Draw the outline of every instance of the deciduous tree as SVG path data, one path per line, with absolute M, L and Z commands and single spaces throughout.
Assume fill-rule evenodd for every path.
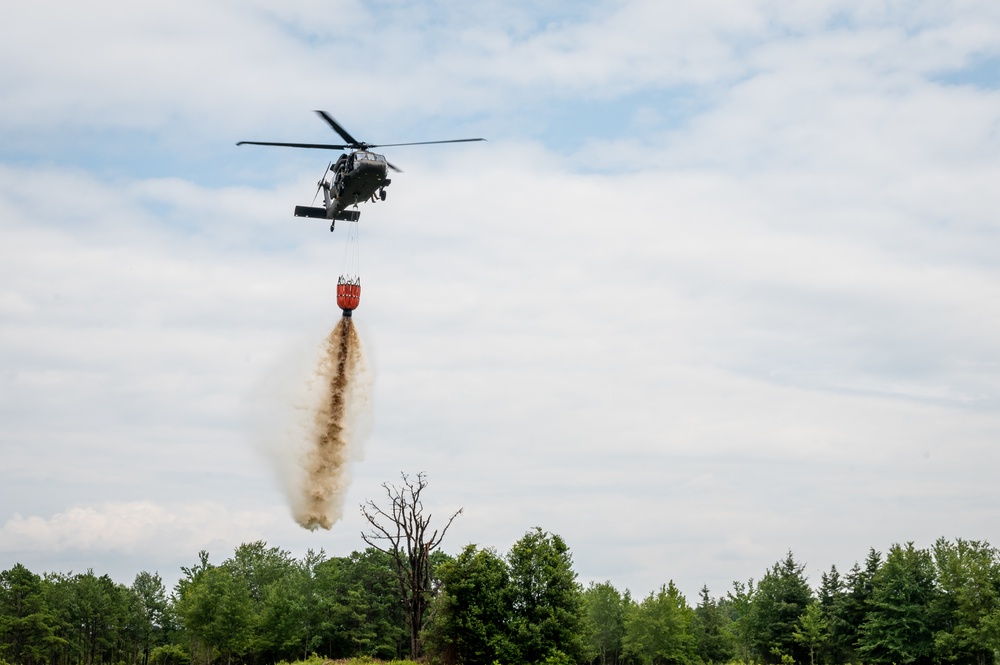
M 431 514 L 425 512 L 421 496 L 427 485 L 425 474 L 418 473 L 415 481 L 403 473 L 401 485 L 383 484 L 389 504 L 385 509 L 371 500 L 361 506 L 362 513 L 371 526 L 370 531 L 361 534 L 364 541 L 370 546 L 391 556 L 394 561 L 401 601 L 405 611 L 410 639 L 410 656 L 417 659 L 421 652 L 420 635 L 425 626 L 425 615 L 432 598 L 431 553 L 439 546 L 452 522 L 463 510 L 458 510 L 451 515 L 440 529 L 430 530 Z
M 494 662 L 517 663 L 518 653 L 511 641 L 511 594 L 509 568 L 505 560 L 491 549 L 480 549 L 470 544 L 455 559 L 441 564 L 438 574 L 441 582 L 441 590 L 433 604 L 428 628 L 425 634 L 428 652 L 437 660 L 447 665 L 489 665 Z
M 757 593 L 752 577 L 745 583 L 738 581 L 733 581 L 733 588 L 727 595 L 727 608 L 730 619 L 730 628 L 739 656 L 746 665 L 750 665 L 753 655 L 753 647 L 758 635 L 758 629 L 754 603 Z
M 588 628 L 587 638 L 591 652 L 596 655 L 602 665 L 618 665 L 622 651 L 622 644 L 625 632 L 625 604 L 631 602 L 626 591 L 626 598 L 608 581 L 601 583 L 591 583 L 583 595 Z
M 827 625 L 820 605 L 815 602 L 808 605 L 800 617 L 797 628 L 793 631 L 792 636 L 795 641 L 808 648 L 810 665 L 815 665 L 815 659 L 816 651 L 825 644 L 828 638 Z
M 994 661 L 994 654 L 1000 651 L 1000 563 L 996 549 L 984 542 L 959 539 L 953 543 L 941 538 L 932 547 L 939 593 L 934 611 L 940 629 L 934 634 L 934 651 L 938 659 L 950 662 L 965 662 L 987 665 Z
M 521 662 L 534 663 L 562 654 L 578 662 L 582 661 L 585 653 L 583 641 L 583 607 L 582 590 L 576 578 L 569 549 L 561 536 L 545 532 L 536 527 L 514 544 L 507 557 L 511 576 L 511 621 L 513 640 L 519 649 Z
M 248 587 L 243 578 L 235 576 L 229 566 L 211 566 L 208 562 L 208 555 L 203 551 L 200 555 L 201 565 L 190 569 L 181 569 L 188 575 L 178 583 L 178 610 L 186 629 L 209 649 L 203 661 L 210 663 L 213 659 L 212 650 L 218 651 L 230 664 L 233 656 L 240 656 L 250 648 L 253 634 L 254 611 Z M 192 649 L 193 655 L 201 650 Z
M 144 571 L 137 574 L 131 588 L 133 603 L 133 613 L 136 618 L 136 635 L 141 653 L 141 661 L 143 665 L 147 665 L 151 649 L 163 643 L 168 605 L 165 588 L 158 573 L 151 574 Z
M 623 647 L 627 658 L 643 665 L 684 665 L 695 661 L 695 644 L 691 629 L 693 614 L 684 597 L 672 581 L 667 585 L 663 585 L 656 593 L 652 593 L 628 613 Z

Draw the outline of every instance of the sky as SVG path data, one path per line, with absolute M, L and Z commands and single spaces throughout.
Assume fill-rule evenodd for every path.
M 693 604 L 703 584 L 717 597 L 792 552 L 813 585 L 832 564 L 845 572 L 871 549 L 957 537 L 1000 543 L 1000 445 L 1000 5 L 990 1 L 816 0 L 792 4 L 767 0 L 531 2 L 178 0 L 168 3 L 38 1 L 7 4 L 0 22 L 0 517 L 0 570 L 20 562 L 36 572 L 94 570 L 129 584 L 139 571 L 158 571 L 170 585 L 205 549 L 218 564 L 240 543 L 261 540 L 300 556 L 311 548 L 338 557 L 364 547 L 359 505 L 405 474 L 426 473 L 425 504 L 437 524 L 462 507 L 442 547 L 452 554 L 470 542 L 503 552 L 536 525 L 567 540 L 581 583 L 606 580 L 641 597 L 673 579 Z M 334 297 L 347 234 L 291 215 L 294 205 L 309 204 L 331 152 L 234 145 L 239 141 L 340 142 L 312 110 L 325 109 L 358 139 L 378 143 L 483 137 L 486 143 L 383 149 L 397 167 L 386 201 L 362 206 L 359 227 L 363 298 L 355 314 L 374 379 L 371 433 L 354 458 L 344 517 L 329 531 L 306 532 L 293 522 L 273 466 L 256 442 L 292 398 L 338 314 Z

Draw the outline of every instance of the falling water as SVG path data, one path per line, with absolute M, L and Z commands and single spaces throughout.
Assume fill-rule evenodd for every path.
M 353 425 L 368 402 L 367 386 L 362 377 L 365 365 L 359 338 L 350 317 L 342 317 L 327 338 L 325 351 L 317 371 L 323 382 L 322 399 L 316 408 L 312 440 L 305 458 L 305 472 L 300 495 L 293 505 L 295 519 L 303 527 L 312 530 L 319 528 L 329 529 L 341 516 L 344 497 L 349 482 L 348 465 L 351 455 L 351 440 L 357 432 Z

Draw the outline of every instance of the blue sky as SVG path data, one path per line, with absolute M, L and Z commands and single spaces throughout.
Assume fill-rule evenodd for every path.
M 126 583 L 142 568 L 173 578 L 205 548 L 219 561 L 241 542 L 262 539 L 300 554 L 310 547 L 341 555 L 362 546 L 357 505 L 403 472 L 426 471 L 435 513 L 465 507 L 444 546 L 454 552 L 470 541 L 503 550 L 536 524 L 567 538 L 583 581 L 605 579 L 642 595 L 673 578 L 691 599 L 704 582 L 717 595 L 793 550 L 815 582 L 832 563 L 844 570 L 874 547 L 946 536 L 999 541 L 994 473 L 1000 416 L 1000 256 L 997 214 L 1000 11 L 988 2 L 704 2 L 479 3 L 367 2 L 77 4 L 54 1 L 15 5 L 0 30 L 0 436 L 0 567 L 108 572 Z M 394 177 L 387 201 L 363 209 L 360 232 L 364 298 L 357 317 L 374 374 L 374 427 L 353 465 L 345 516 L 330 532 L 308 533 L 294 525 L 269 462 L 254 446 L 302 384 L 317 345 L 337 317 L 332 291 L 343 258 L 343 235 L 290 215 L 294 205 L 308 203 L 330 154 L 234 145 L 239 140 L 333 142 L 316 109 L 326 109 L 360 139 L 380 143 L 484 136 L 486 144 L 385 149 L 405 172 Z

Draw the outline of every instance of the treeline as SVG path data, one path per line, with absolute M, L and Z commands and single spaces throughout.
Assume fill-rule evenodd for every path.
M 300 559 L 262 542 L 244 544 L 217 566 L 204 551 L 169 593 L 158 574 L 139 573 L 130 587 L 92 573 L 39 575 L 18 564 L 0 574 L 0 661 L 16 665 L 208 665 L 212 663 L 262 665 L 305 658 L 314 652 L 328 658 L 372 657 L 387 660 L 416 655 L 442 665 L 546 664 L 653 665 L 726 663 L 965 663 L 981 665 L 996 663 L 1000 646 L 1000 555 L 986 542 L 941 539 L 929 550 L 895 544 L 884 556 L 874 550 L 844 575 L 832 566 L 814 590 L 790 552 L 755 581 L 738 582 L 716 598 L 705 587 L 692 604 L 671 581 L 641 599 L 606 583 L 579 584 L 568 547 L 559 536 L 533 528 L 506 553 L 470 545 L 453 557 L 435 551 L 431 557 L 432 582 L 420 637 L 413 655 L 398 558 L 373 548 L 341 558 L 310 552 Z

